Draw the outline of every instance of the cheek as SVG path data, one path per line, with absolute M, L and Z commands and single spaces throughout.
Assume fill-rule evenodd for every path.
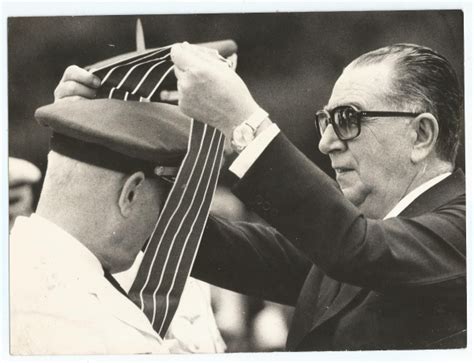
M 351 174 L 351 178 L 346 178 L 345 185 L 341 185 L 345 195 L 350 200 L 357 205 L 361 203 L 371 194 L 380 189 L 384 189 L 387 181 L 391 178 L 392 170 L 393 166 L 391 161 L 387 157 L 385 149 L 380 142 L 361 142 L 364 140 L 360 138 L 359 142 L 349 145 L 348 150 L 355 167 L 355 171 Z
M 407 139 L 398 128 L 386 126 L 385 130 L 380 129 L 381 125 L 369 125 L 357 140 L 358 142 L 353 144 L 351 148 L 352 153 L 360 168 L 361 174 L 367 179 L 377 179 L 382 176 L 387 175 L 398 175 L 401 166 L 405 165 L 409 157 L 409 147 Z
M 372 192 L 385 193 L 389 190 L 396 189 L 401 185 L 407 176 L 408 168 L 410 161 L 409 147 L 403 139 L 379 139 L 377 143 L 369 144 L 367 148 L 361 150 L 356 154 L 359 174 L 362 184 Z
M 145 233 L 147 238 L 151 234 L 158 220 L 160 212 L 160 204 L 155 197 L 154 199 L 151 194 L 150 197 L 145 203 L 143 207 L 143 213 L 141 217 L 142 219 L 144 233 Z
M 149 237 L 153 231 L 155 225 L 158 219 L 158 214 L 151 210 L 147 210 L 142 217 L 142 227 L 141 229 L 143 233 L 142 234 L 143 240 Z

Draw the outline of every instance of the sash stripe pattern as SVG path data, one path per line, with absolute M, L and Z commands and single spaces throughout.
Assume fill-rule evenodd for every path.
M 156 93 L 159 88 L 167 78 L 170 82 L 176 82 L 172 72 L 173 66 L 170 55 L 170 46 L 147 51 L 138 55 L 131 56 L 114 63 L 95 69 L 91 69 L 91 72 L 98 76 L 101 80 L 101 86 L 98 91 L 96 98 L 105 98 L 124 99 L 127 93 L 127 100 L 142 101 L 147 102 L 160 100 Z
M 224 136 L 220 131 L 193 119 L 186 154 L 179 170 L 175 181 L 153 230 L 136 277 L 128 294 L 129 298 L 143 311 L 159 335 L 164 337 L 178 306 L 186 281 L 190 274 L 202 236 L 219 175 L 224 145 Z M 97 98 L 111 98 L 146 102 L 158 101 L 157 91 L 172 72 L 173 66 L 169 54 L 169 47 L 163 47 L 133 56 L 91 71 L 102 79 L 102 85 L 98 91 Z

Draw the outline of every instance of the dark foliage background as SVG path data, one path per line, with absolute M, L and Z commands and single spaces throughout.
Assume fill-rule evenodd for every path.
M 41 17 L 12 17 L 8 19 L 8 61 L 9 155 L 28 159 L 45 171 L 49 132 L 37 126 L 33 117 L 36 107 L 53 102 L 53 91 L 65 68 L 70 64 L 85 65 L 135 49 L 135 34 L 136 18 L 141 17 L 148 47 L 156 47 L 180 41 L 201 42 L 230 38 L 235 40 L 239 47 L 238 72 L 248 85 L 255 98 L 270 114 L 292 141 L 310 158 L 328 172 L 328 162 L 317 150 L 317 133 L 313 126 L 313 113 L 328 101 L 332 86 L 345 65 L 362 53 L 391 43 L 403 42 L 416 43 L 431 47 L 447 57 L 453 64 L 461 83 L 463 83 L 463 11 L 430 11 L 277 13 L 256 14 L 160 15 Z M 462 148 L 458 163 L 464 166 L 464 152 Z

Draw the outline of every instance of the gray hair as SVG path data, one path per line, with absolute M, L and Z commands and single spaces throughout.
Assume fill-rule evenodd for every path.
M 385 61 L 394 61 L 396 77 L 392 81 L 392 90 L 389 96 L 394 103 L 398 105 L 412 107 L 411 112 L 428 112 L 435 116 L 439 125 L 439 134 L 436 146 L 436 151 L 439 158 L 454 163 L 459 145 L 463 114 L 463 99 L 455 72 L 450 63 L 445 58 L 429 48 L 412 44 L 397 44 L 388 46 L 363 54 L 352 62 L 350 66 L 366 65 L 378 63 Z

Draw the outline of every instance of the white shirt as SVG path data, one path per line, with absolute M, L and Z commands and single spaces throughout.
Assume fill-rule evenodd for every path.
M 72 236 L 54 224 L 34 214 L 30 218 L 18 217 L 11 232 L 10 243 L 11 352 L 15 355 L 54 354 L 114 354 L 165 353 L 169 352 L 141 310 L 112 286 L 104 277 L 100 262 L 88 249 Z

